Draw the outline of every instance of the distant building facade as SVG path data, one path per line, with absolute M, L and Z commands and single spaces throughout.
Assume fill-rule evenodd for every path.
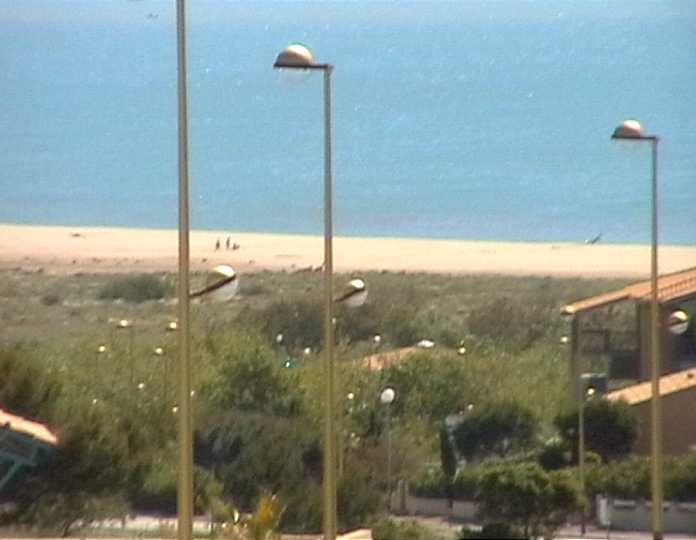
M 696 424 L 693 420 L 693 413 L 696 409 L 696 367 L 660 377 L 660 390 L 662 414 L 663 450 L 666 455 L 679 455 L 696 451 Z M 603 397 L 611 401 L 623 400 L 628 403 L 635 412 L 638 422 L 638 437 L 634 446 L 634 452 L 646 455 L 650 453 L 651 445 L 651 403 L 652 391 L 650 382 L 643 382 L 608 393 Z

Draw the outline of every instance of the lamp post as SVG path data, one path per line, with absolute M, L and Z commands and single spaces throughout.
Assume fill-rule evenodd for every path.
M 651 207 L 652 228 L 651 241 L 651 386 L 652 391 L 651 408 L 651 452 L 652 472 L 651 476 L 652 506 L 652 527 L 654 540 L 661 540 L 663 536 L 663 517 L 662 442 L 661 403 L 659 385 L 659 379 L 661 372 L 658 288 L 657 284 L 658 276 L 658 176 L 657 172 L 659 136 L 645 134 L 640 123 L 635 120 L 624 120 L 614 131 L 611 138 L 615 140 L 621 140 L 643 142 L 650 142 L 652 150 Z
M 134 363 L 133 352 L 134 330 L 134 326 L 132 321 L 125 319 L 120 319 L 116 326 L 117 330 L 128 330 L 129 332 L 128 350 L 129 364 L 129 369 L 130 373 L 129 378 L 129 383 L 132 387 L 134 380 Z
M 392 460 L 391 437 L 391 405 L 395 398 L 396 394 L 393 388 L 387 387 L 380 393 L 380 401 L 386 405 L 387 425 L 387 482 L 388 504 L 388 508 L 391 509 L 391 486 L 392 482 L 391 478 L 392 474 Z
M 583 498 L 583 505 L 581 511 L 581 534 L 584 535 L 586 531 L 586 510 L 584 502 L 585 492 L 585 419 L 585 407 L 587 400 L 592 398 L 596 392 L 594 387 L 591 386 L 586 389 L 582 388 L 582 397 L 578 411 L 578 469 L 580 484 L 580 491 Z
M 95 381 L 99 372 L 99 357 L 104 354 L 107 350 L 106 345 L 102 344 L 97 347 L 95 351 L 95 360 L 92 372 L 94 376 Z
M 154 355 L 161 359 L 163 370 L 162 395 L 162 402 L 165 407 L 167 406 L 168 390 L 168 359 L 163 348 L 161 347 L 156 347 L 153 351 Z
M 190 351 L 190 240 L 189 195 L 188 122 L 186 27 L 186 0 L 176 0 L 177 46 L 177 111 L 178 155 L 178 249 L 177 314 L 178 374 L 178 422 L 177 427 L 178 453 L 177 504 L 177 540 L 191 540 L 193 533 L 193 439 L 192 416 L 190 398 L 191 378 Z
M 292 44 L 283 50 L 277 57 L 273 67 L 277 69 L 300 70 L 319 70 L 324 72 L 324 288 L 323 292 L 324 314 L 324 426 L 323 479 L 323 527 L 325 540 L 334 540 L 336 536 L 336 443 L 335 420 L 336 401 L 335 390 L 334 339 L 333 317 L 334 305 L 332 297 L 333 283 L 333 258 L 332 239 L 333 233 L 332 200 L 331 114 L 331 74 L 334 66 L 327 64 L 319 64 L 315 62 L 313 55 L 307 47 L 299 44 Z

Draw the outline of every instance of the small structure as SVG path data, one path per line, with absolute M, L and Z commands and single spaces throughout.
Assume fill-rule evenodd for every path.
M 45 425 L 10 413 L 0 408 L 0 493 L 23 473 L 28 468 L 35 467 L 53 453 L 58 442 L 58 438 Z
M 659 383 L 662 411 L 663 450 L 666 455 L 678 455 L 696 451 L 696 423 L 692 421 L 689 412 L 696 410 L 696 367 L 660 377 Z M 606 400 L 615 401 L 622 400 L 628 403 L 635 412 L 638 420 L 638 437 L 634 446 L 636 452 L 646 455 L 650 453 L 651 415 L 650 403 L 652 395 L 651 382 L 643 382 L 608 393 L 604 396 Z
M 570 303 L 562 308 L 562 314 L 571 317 L 572 325 L 569 343 L 571 350 L 571 369 L 574 381 L 579 381 L 584 368 L 607 373 L 610 387 L 623 383 L 649 380 L 651 371 L 650 305 L 651 281 L 647 280 L 632 284 L 620 289 Z M 682 271 L 660 276 L 658 280 L 658 301 L 660 308 L 662 374 L 668 374 L 696 366 L 696 332 L 693 317 L 696 313 L 696 266 Z M 691 321 L 679 335 L 667 331 L 667 320 L 678 309 L 691 316 Z
M 405 347 L 388 351 L 380 352 L 364 357 L 361 361 L 362 366 L 375 371 L 383 370 L 393 365 L 404 361 L 406 358 L 419 350 L 417 347 Z

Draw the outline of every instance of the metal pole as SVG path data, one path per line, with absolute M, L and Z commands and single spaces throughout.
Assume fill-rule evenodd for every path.
M 134 337 L 134 326 L 132 322 L 129 328 L 129 340 L 128 351 L 130 367 L 130 385 L 132 390 L 134 383 L 134 378 L 135 365 L 133 353 Z
M 325 314 L 324 327 L 324 369 L 325 383 L 324 387 L 325 417 L 324 449 L 323 510 L 324 540 L 335 540 L 337 531 L 336 518 L 336 474 L 335 383 L 333 307 L 333 252 L 332 245 L 333 229 L 332 206 L 331 111 L 331 76 L 332 66 L 328 65 L 324 69 L 324 210 L 324 310 Z
M 387 489 L 388 503 L 387 507 L 391 511 L 392 478 L 392 455 L 391 432 L 391 402 L 387 406 Z
M 651 256 L 651 322 L 652 374 L 651 383 L 652 395 L 651 408 L 652 477 L 652 523 L 654 540 L 663 540 L 663 510 L 662 451 L 661 402 L 659 380 L 661 373 L 660 348 L 659 306 L 658 301 L 658 180 L 657 176 L 658 150 L 658 137 L 651 137 L 652 147 L 652 233 Z
M 578 465 L 580 484 L 580 490 L 582 499 L 580 527 L 582 536 L 586 531 L 586 519 L 585 490 L 585 438 L 584 415 L 585 403 L 584 396 L 581 395 L 579 407 L 578 422 Z M 581 383 L 579 386 L 582 387 Z
M 581 534 L 584 535 L 586 531 L 585 513 L 586 511 L 584 502 L 585 492 L 585 440 L 584 417 L 584 391 L 582 383 L 582 371 L 579 361 L 579 357 L 577 353 L 579 345 L 578 340 L 579 335 L 578 326 L 579 325 L 577 316 L 573 316 L 571 323 L 571 372 L 573 376 L 573 384 L 575 392 L 575 398 L 578 405 L 578 471 L 580 490 L 583 500 L 580 518 L 580 526 Z
M 177 533 L 178 540 L 188 540 L 192 539 L 193 523 L 193 455 L 192 418 L 190 398 L 191 376 L 191 369 L 189 361 L 190 339 L 189 264 L 190 260 L 189 243 L 189 228 L 188 129 L 187 96 L 186 34 L 186 11 L 185 0 L 177 0 L 177 73 L 178 117 L 178 161 L 179 183 L 179 208 L 178 255 L 179 261 L 178 292 L 178 339 L 179 357 L 178 376 L 178 460 L 177 507 L 178 518 Z

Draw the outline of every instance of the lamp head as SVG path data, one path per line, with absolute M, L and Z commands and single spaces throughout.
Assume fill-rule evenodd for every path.
M 367 290 L 365 282 L 359 278 L 353 278 L 347 285 L 341 294 L 334 299 L 334 303 L 343 303 L 350 307 L 358 307 L 364 304 L 367 298 Z
M 282 51 L 278 55 L 273 67 L 277 69 L 309 69 L 315 65 L 314 57 L 310 49 L 304 45 L 297 43 L 293 43 L 288 46 Z
M 616 127 L 612 135 L 612 139 L 617 139 L 621 140 L 630 139 L 642 139 L 646 137 L 640 122 L 634 119 L 628 119 L 623 121 L 620 125 Z
M 690 322 L 690 318 L 687 312 L 683 310 L 679 309 L 674 311 L 670 314 L 668 318 L 667 325 L 669 332 L 674 335 L 681 335 L 685 333 L 689 326 Z
M 235 297 L 239 287 L 239 281 L 236 272 L 228 265 L 223 264 L 213 268 L 208 277 L 207 284 L 204 288 L 191 294 L 190 297 L 194 298 L 206 296 L 210 297 L 213 301 L 222 302 L 226 302 Z
M 390 387 L 387 387 L 381 392 L 380 397 L 380 401 L 384 404 L 391 404 L 394 400 L 396 395 L 394 389 Z

